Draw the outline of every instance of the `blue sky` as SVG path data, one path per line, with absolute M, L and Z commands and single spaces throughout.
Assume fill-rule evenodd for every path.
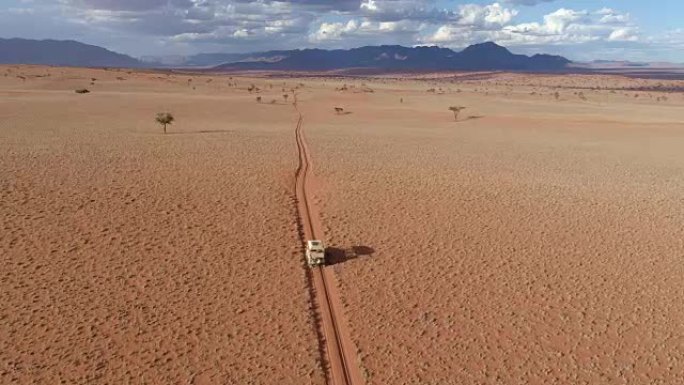
M 474 0 L 258 0 L 0 0 L 0 37 L 74 39 L 136 56 L 183 55 L 201 52 L 235 52 L 312 47 L 343 48 L 377 44 L 438 45 L 457 49 L 484 41 L 494 41 L 518 53 L 551 53 L 582 61 L 596 59 L 684 62 L 684 0 L 502 0 L 496 1 Z

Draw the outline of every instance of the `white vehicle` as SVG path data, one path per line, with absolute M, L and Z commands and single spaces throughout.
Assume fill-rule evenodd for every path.
M 306 257 L 308 265 L 312 267 L 314 266 L 323 265 L 325 262 L 325 247 L 322 241 L 318 240 L 308 240 L 306 248 Z

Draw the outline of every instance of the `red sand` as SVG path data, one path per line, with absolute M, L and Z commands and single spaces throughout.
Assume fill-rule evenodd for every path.
M 281 95 L 296 86 L 313 165 L 312 202 L 319 212 L 324 239 L 334 250 L 337 262 L 324 270 L 335 282 L 361 375 L 366 384 L 565 384 L 684 383 L 684 263 L 684 98 L 683 94 L 631 90 L 653 86 L 653 82 L 614 77 L 562 77 L 525 75 L 427 76 L 423 79 L 287 79 L 186 75 L 17 66 L 0 68 L 0 302 L 0 383 L 308 384 L 325 382 L 297 228 L 293 186 L 297 157 L 293 131 L 298 117 Z M 172 111 L 178 120 L 165 137 L 152 120 L 159 111 Z M 456 123 L 448 106 L 467 106 Z M 252 83 L 261 89 L 262 104 L 247 89 Z M 92 93 L 78 96 L 73 91 L 86 86 Z M 348 114 L 335 114 L 334 107 L 343 107 Z

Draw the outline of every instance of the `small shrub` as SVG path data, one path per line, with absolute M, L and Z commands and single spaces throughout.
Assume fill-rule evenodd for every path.
M 167 125 L 171 124 L 173 123 L 175 119 L 171 113 L 165 112 L 163 113 L 158 113 L 156 117 L 156 122 L 163 126 L 164 133 L 166 134 L 167 132 Z
M 85 88 L 80 88 L 82 89 L 77 89 L 74 91 L 78 94 L 86 94 L 91 92 L 89 90 Z
M 450 109 L 449 110 L 453 112 L 455 121 L 458 121 L 458 116 L 461 110 L 465 109 L 467 107 L 459 106 L 452 106 L 448 108 Z

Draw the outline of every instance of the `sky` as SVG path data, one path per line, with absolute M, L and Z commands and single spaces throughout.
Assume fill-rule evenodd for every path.
M 276 49 L 313 48 L 351 48 L 365 45 L 398 44 L 407 46 L 430 45 L 461 49 L 471 44 L 493 41 L 517 53 L 531 54 L 536 53 L 561 54 L 574 61 L 613 60 L 684 62 L 684 0 L 443 0 L 260 0 L 256 1 L 238 0 L 0 0 L 0 38 L 18 37 L 36 39 L 68 39 L 101 46 L 137 57 L 183 55 L 205 52 L 251 52 Z

